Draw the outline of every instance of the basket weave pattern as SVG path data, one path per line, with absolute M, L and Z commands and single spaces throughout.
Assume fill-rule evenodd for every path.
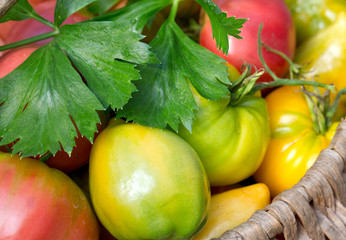
M 346 240 L 346 137 L 346 120 L 343 120 L 338 127 L 335 135 L 329 147 L 321 152 L 313 166 L 308 170 L 306 174 L 295 186 L 290 189 L 285 191 L 273 199 L 272 203 L 261 210 L 255 212 L 249 220 L 235 228 L 226 232 L 218 239 L 222 240 L 229 239 L 275 239 L 279 234 L 288 240 L 292 240 L 296 239 L 303 240 L 318 240 L 322 239 L 339 240 Z

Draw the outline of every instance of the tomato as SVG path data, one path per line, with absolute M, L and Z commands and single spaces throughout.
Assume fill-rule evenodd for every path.
M 11 21 L 9 22 L 0 24 L 1 33 L 3 28 L 2 25 L 5 25 L 4 29 L 5 33 L 0 34 L 3 38 L 7 44 L 22 40 L 42 34 L 48 32 L 52 31 L 53 29 L 44 24 L 37 21 L 33 19 L 27 19 L 27 20 L 15 22 Z M 44 1 L 34 6 L 35 11 L 44 18 L 50 21 L 54 21 L 54 13 L 56 1 L 52 0 L 53 1 Z M 80 22 L 87 19 L 89 17 L 84 16 L 77 12 L 77 13 L 72 14 L 69 18 L 64 21 L 64 24 L 70 24 Z M 44 44 L 50 41 L 52 39 L 46 39 L 37 43 Z
M 85 196 L 78 186 L 66 175 L 60 171 L 55 169 L 51 169 L 41 162 L 30 158 L 21 158 L 17 155 L 12 156 L 8 153 L 0 153 L 0 207 L 1 211 L 0 218 L 0 239 L 17 240 L 38 240 L 42 239 L 67 240 L 93 240 L 98 239 L 99 232 L 97 220 Z
M 147 127 L 112 119 L 109 125 L 98 137 L 93 145 L 90 157 L 90 191 L 92 202 L 98 217 L 102 223 L 112 235 L 118 239 L 187 239 L 194 235 L 204 225 L 209 207 L 210 191 L 206 173 L 198 156 L 191 146 L 178 136 L 170 131 Z
M 346 30 L 346 12 L 338 15 L 337 20 L 332 24 L 319 32 L 314 36 L 305 42 L 297 49 L 297 53 L 295 57 L 295 62 L 302 64 L 310 63 L 305 70 L 309 71 L 305 75 L 307 79 L 312 79 L 327 84 L 334 84 L 338 92 L 340 90 L 346 86 L 345 78 L 346 74 Z M 340 119 L 341 117 L 346 115 L 346 97 L 344 94 L 341 98 L 336 119 Z
M 249 20 L 244 23 L 240 36 L 244 39 L 239 39 L 229 36 L 229 50 L 227 56 L 219 51 L 213 38 L 212 30 L 210 22 L 208 18 L 204 19 L 205 22 L 200 33 L 200 44 L 221 57 L 231 64 L 236 66 L 239 71 L 245 60 L 248 64 L 252 64 L 258 69 L 263 67 L 258 54 L 257 42 L 259 25 L 263 22 L 263 29 L 261 35 L 262 42 L 272 48 L 282 52 L 292 59 L 295 51 L 295 29 L 291 15 L 288 8 L 285 4 L 283 0 L 216 0 L 215 3 L 219 6 L 222 11 L 226 12 L 228 17 L 234 16 L 238 18 L 248 18 Z M 289 65 L 283 58 L 266 50 L 262 46 L 263 57 L 270 69 L 279 77 L 284 77 L 287 73 Z M 272 79 L 267 72 L 259 78 L 259 81 L 271 81 Z
M 89 162 L 89 157 L 92 145 L 92 144 L 86 137 L 81 135 L 76 125 L 75 126 L 77 133 L 77 137 L 75 138 L 76 146 L 72 148 L 72 152 L 70 156 L 62 149 L 53 156 L 49 157 L 46 163 L 48 166 L 56 168 L 67 173 L 77 169 Z M 31 53 L 37 49 L 37 46 L 31 46 L 29 47 L 22 47 L 10 50 L 5 55 L 0 58 L 0 79 L 6 75 L 12 71 L 29 57 Z M 98 113 L 102 124 L 97 124 L 98 131 L 95 136 L 107 126 L 109 119 L 109 114 L 104 111 L 99 111 Z M 0 150 L 7 152 L 7 148 L 11 148 L 13 144 L 6 146 L 0 146 Z M 36 159 L 40 159 L 42 157 L 35 157 Z
M 268 115 L 266 103 L 263 98 L 254 96 L 245 96 L 238 104 L 234 105 L 230 102 L 230 98 L 226 98 L 218 100 L 208 100 L 202 97 L 193 89 L 192 89 L 198 108 L 195 119 L 192 125 L 192 130 L 190 131 L 181 126 L 179 129 L 178 134 L 190 144 L 195 149 L 202 161 L 208 175 L 211 186 L 220 186 L 232 184 L 239 182 L 249 177 L 254 173 L 261 163 L 263 159 L 265 151 L 270 140 L 270 136 Z
M 35 46 L 31 46 L 29 47 L 22 47 L 10 50 L 0 58 L 0 78 L 2 78 L 11 72 L 21 64 L 30 56 L 32 52 L 36 50 L 38 48 Z
M 5 44 L 4 40 L 0 37 L 0 46 L 5 45 Z M 4 52 L 2 51 L 0 51 L 0 57 L 3 56 Z
M 207 222 L 203 229 L 192 240 L 208 240 L 221 237 L 220 236 L 225 232 L 239 225 L 248 220 L 255 211 L 263 208 L 270 203 L 270 193 L 268 187 L 262 183 L 255 184 L 230 190 L 225 192 L 216 194 L 211 196 L 210 209 Z
M 338 122 L 333 123 L 325 135 L 316 133 L 313 127 L 313 122 L 309 108 L 302 92 L 298 91 L 300 87 L 293 87 L 285 86 L 277 89 L 267 95 L 265 99 L 267 103 L 270 120 L 270 126 L 272 134 L 272 138 L 265 155 L 263 162 L 254 176 L 255 180 L 266 184 L 269 188 L 273 197 L 285 190 L 290 188 L 300 180 L 304 176 L 306 172 L 314 163 L 321 150 L 327 148 L 334 134 Z
M 291 12 L 296 28 L 297 43 L 300 44 L 306 40 L 313 36 L 321 30 L 334 23 L 336 19 L 338 14 L 342 12 L 346 12 L 346 2 L 343 0 L 303 0 L 305 1 L 297 0 L 285 0 Z

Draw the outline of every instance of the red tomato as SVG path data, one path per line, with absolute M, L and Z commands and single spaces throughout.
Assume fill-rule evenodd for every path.
M 2 78 L 11 72 L 28 58 L 31 54 L 31 53 L 37 49 L 37 47 L 33 46 L 29 47 L 24 47 L 11 50 L 7 52 L 0 59 L 0 78 Z
M 205 17 L 205 23 L 200 34 L 200 44 L 223 58 L 231 64 L 236 66 L 239 71 L 244 60 L 248 63 L 252 64 L 258 68 L 263 67 L 259 58 L 258 53 L 257 41 L 258 37 L 258 31 L 260 23 L 263 23 L 263 27 L 261 37 L 262 42 L 272 48 L 280 51 L 284 53 L 292 59 L 295 49 L 295 30 L 293 21 L 289 10 L 283 0 L 213 0 L 219 6 L 222 11 L 227 12 L 228 17 L 246 18 L 250 19 L 241 27 L 241 35 L 244 39 L 237 39 L 233 37 L 229 36 L 229 50 L 227 56 L 219 51 L 213 38 L 209 17 Z M 289 65 L 283 58 L 262 48 L 263 56 L 265 61 L 269 67 L 277 76 L 282 77 L 286 75 Z M 270 81 L 273 79 L 266 72 L 258 81 Z
M 17 155 L 12 156 L 8 153 L 0 153 L 0 207 L 1 211 L 0 218 L 0 239 L 17 240 L 39 240 L 43 239 L 66 240 L 94 240 L 98 239 L 99 233 L 99 229 L 97 220 L 87 199 L 79 187 L 66 175 L 60 171 L 55 169 L 51 169 L 41 162 L 28 158 L 21 158 Z
M 1 37 L 0 38 L 0 46 L 4 45 L 5 43 Z M 0 57 L 3 56 L 4 52 L 2 51 L 0 51 Z
M 89 162 L 89 157 L 92 145 L 92 144 L 85 136 L 81 136 L 76 125 L 75 126 L 78 136 L 75 140 L 76 144 L 72 151 L 71 156 L 68 155 L 63 149 L 57 152 L 55 156 L 50 157 L 46 162 L 47 166 L 53 167 L 65 172 L 70 172 L 79 168 Z M 0 58 L 0 79 L 14 70 L 14 69 L 27 59 L 33 51 L 37 49 L 36 45 L 29 47 L 23 47 L 14 49 L 7 52 L 4 56 Z M 104 129 L 107 125 L 109 120 L 109 116 L 104 112 L 98 112 L 101 122 L 102 123 L 97 125 L 98 131 L 95 136 Z M 13 144 L 10 144 L 6 146 L 0 146 L 0 151 L 8 151 L 7 148 L 11 149 Z M 36 157 L 37 160 L 41 158 Z
M 27 20 L 15 22 L 11 21 L 7 22 L 7 23 L 0 24 L 0 34 L 3 38 L 7 44 L 10 43 L 22 40 L 42 34 L 48 32 L 52 31 L 53 29 L 44 24 L 37 21 L 33 19 L 27 19 Z M 50 21 L 54 22 L 54 13 L 56 1 L 52 0 L 50 1 L 43 1 L 34 6 L 35 11 L 44 18 Z M 88 17 L 82 15 L 77 12 L 77 13 L 71 15 L 63 24 L 71 24 L 75 23 L 80 22 L 87 19 Z M 40 44 L 44 44 L 50 41 L 50 39 L 49 39 L 38 42 Z M 4 28 L 2 25 L 4 24 Z

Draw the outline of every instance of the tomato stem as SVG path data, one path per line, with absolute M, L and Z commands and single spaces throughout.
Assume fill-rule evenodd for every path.
M 53 31 L 46 33 L 30 38 L 26 39 L 16 42 L 8 44 L 1 46 L 0 47 L 0 51 L 2 51 L 18 47 L 32 43 L 46 39 L 53 37 L 59 34 L 59 30 L 54 30 L 56 31 Z
M 294 63 L 283 53 L 271 48 L 263 43 L 262 44 L 261 37 L 261 33 L 263 26 L 262 22 L 259 27 L 257 43 L 258 43 L 258 52 L 260 60 L 263 65 L 265 69 L 274 80 L 270 82 L 256 83 L 250 93 L 252 94 L 260 90 L 267 88 L 286 85 L 294 86 L 301 85 L 299 86 L 308 85 L 322 87 L 327 89 L 331 91 L 336 91 L 334 86 L 321 83 L 312 81 L 308 81 L 296 79 L 293 78 L 293 72 L 298 75 L 302 71 L 300 65 Z M 262 50 L 262 46 L 266 48 L 267 50 L 279 55 L 285 59 L 290 65 L 290 78 L 279 78 L 268 66 L 265 61 L 263 57 Z
M 175 19 L 178 9 L 179 2 L 182 0 L 173 0 L 173 1 L 170 13 L 168 20 L 170 22 L 174 22 L 175 20 Z
M 300 86 L 307 85 L 320 87 L 325 88 L 332 91 L 335 91 L 335 87 L 332 85 L 328 85 L 321 83 L 317 82 L 309 81 L 294 79 L 290 79 L 278 78 L 277 80 L 270 82 L 266 82 L 256 83 L 256 84 L 251 90 L 249 93 L 249 94 L 253 94 L 258 91 L 267 88 L 276 87 L 285 85 L 290 86 Z

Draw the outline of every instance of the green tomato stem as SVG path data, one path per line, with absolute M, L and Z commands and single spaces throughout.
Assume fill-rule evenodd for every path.
M 46 39 L 53 37 L 59 34 L 59 30 L 54 30 L 56 31 L 53 31 L 46 33 L 30 38 L 26 39 L 16 42 L 8 44 L 1 46 L 0 47 L 0 51 L 2 51 L 18 47 L 32 43 Z
M 262 47 L 261 34 L 263 26 L 263 23 L 261 23 L 259 27 L 257 42 L 258 46 L 258 52 L 260 60 L 263 65 L 265 69 L 274 80 L 275 82 L 278 78 L 275 74 L 275 73 L 271 71 L 271 70 L 268 66 L 264 60 L 262 53 Z
M 170 13 L 168 20 L 170 22 L 174 22 L 175 20 L 175 19 L 178 9 L 179 2 L 182 0 L 173 0 L 173 1 Z
M 328 85 L 321 83 L 312 81 L 308 81 L 295 79 L 289 79 L 277 78 L 277 80 L 270 82 L 257 83 L 252 89 L 251 88 L 250 94 L 253 94 L 258 91 L 267 88 L 281 86 L 285 85 L 292 86 L 298 86 L 307 85 L 321 87 L 328 89 L 332 91 L 335 91 L 335 87 L 332 85 Z

